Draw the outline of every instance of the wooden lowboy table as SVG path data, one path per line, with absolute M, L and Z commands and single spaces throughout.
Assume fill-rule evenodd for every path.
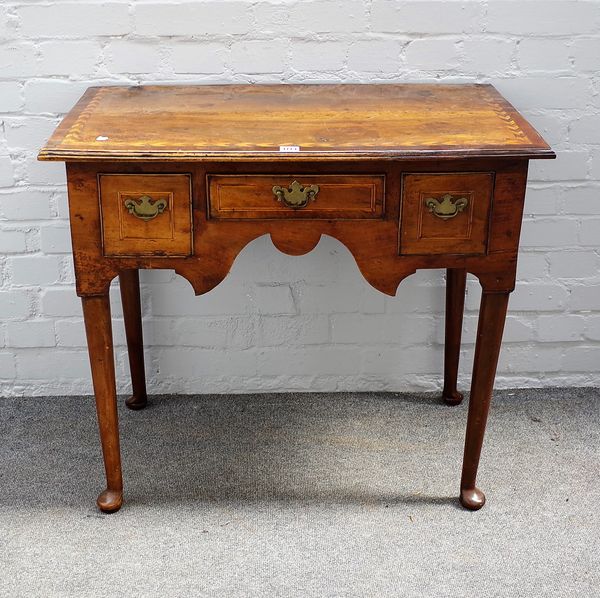
M 123 501 L 109 289 L 111 280 L 119 275 L 133 388 L 128 407 L 142 409 L 146 401 L 138 269 L 169 267 L 187 279 L 199 295 L 221 283 L 242 247 L 267 232 L 278 249 L 295 256 L 312 250 L 323 233 L 337 238 L 349 248 L 366 280 L 382 292 L 393 296 L 401 280 L 421 268 L 447 268 L 446 333 L 443 399 L 451 405 L 463 400 L 456 386 L 467 271 L 479 277 L 482 295 L 467 423 L 460 500 L 467 509 L 480 509 L 486 499 L 475 483 L 509 296 L 514 287 L 518 245 L 529 159 L 556 157 L 540 136 L 491 85 L 235 85 L 213 86 L 98 87 L 89 89 L 39 153 L 39 159 L 66 161 L 73 251 L 78 294 L 82 300 L 107 483 L 97 502 L 102 511 L 118 511 Z

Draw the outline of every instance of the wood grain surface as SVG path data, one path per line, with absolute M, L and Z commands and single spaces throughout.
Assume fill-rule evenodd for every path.
M 41 160 L 139 159 L 156 160 L 249 159 L 253 160 L 292 159 L 372 159 L 426 157 L 498 156 L 552 158 L 555 154 L 532 127 L 491 85 L 386 84 L 382 85 L 251 85 L 91 87 L 64 120 L 39 154 Z M 299 152 L 280 152 L 280 146 L 298 146 Z
M 428 173 L 426 174 L 407 174 L 403 176 L 402 196 L 400 254 L 482 254 L 486 252 L 491 204 L 493 191 L 494 173 Z M 469 203 L 465 209 L 452 218 L 442 219 L 430 212 L 426 206 L 427 199 L 440 200 L 447 194 L 455 199 L 464 198 Z
M 139 175 L 99 174 L 97 178 L 101 215 L 102 244 L 103 256 L 137 256 L 144 255 L 160 257 L 185 257 L 192 254 L 191 176 L 187 174 Z M 151 203 L 162 201 L 166 203 L 164 210 L 154 218 L 147 220 L 137 217 L 128 210 L 127 202 L 139 203 L 143 197 L 150 198 Z
M 382 218 L 384 202 L 385 175 L 327 175 L 318 173 L 305 175 L 290 174 L 270 175 L 208 175 L 209 213 L 211 218 L 250 219 L 281 218 L 318 219 L 351 219 Z M 277 199 L 273 192 L 273 186 L 279 186 L 288 188 L 294 180 L 304 186 L 318 184 L 318 193 L 306 206 L 300 209 L 289 207 Z

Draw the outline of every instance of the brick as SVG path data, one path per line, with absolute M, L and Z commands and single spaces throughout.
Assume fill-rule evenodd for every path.
M 598 310 L 600 302 L 600 284 L 588 284 L 586 285 L 573 285 L 571 288 L 570 305 L 571 309 L 577 311 Z
M 251 10 L 251 5 L 246 2 L 229 1 L 225 3 L 220 1 L 207 2 L 174 4 L 155 3 L 149 4 L 134 4 L 134 13 L 135 30 L 137 34 L 144 35 L 179 36 L 197 36 L 209 34 L 223 34 L 232 35 L 249 33 L 252 27 Z
M 562 371 L 567 372 L 577 372 L 594 373 L 596 374 L 600 372 L 600 345 L 593 347 L 568 347 L 565 351 L 562 364 Z
M 257 341 L 260 346 L 297 345 L 317 345 L 329 343 L 329 322 L 327 316 L 317 315 L 291 317 L 285 316 L 271 316 L 261 317 L 257 332 Z
M 543 342 L 560 342 L 577 341 L 581 340 L 586 323 L 586 319 L 581 316 L 569 314 L 553 314 L 552 316 L 544 315 L 537 318 L 538 339 Z
M 100 45 L 97 41 L 79 40 L 75 41 L 61 40 L 59 41 L 47 41 L 39 44 L 40 59 L 39 70 L 40 75 L 45 76 L 56 75 L 73 76 L 90 75 L 94 73 L 103 53 Z M 70 80 L 68 84 L 74 84 Z
M 27 248 L 26 243 L 26 235 L 23 231 L 7 230 L 0 230 L 0 254 L 18 253 L 25 252 Z
M 41 162 L 37 160 L 36 153 L 33 152 L 26 156 L 24 163 L 25 171 L 26 175 L 23 182 L 35 185 L 65 185 L 65 164 L 58 162 Z
M 600 6 L 594 2 L 553 1 L 544 3 L 542 8 L 537 0 L 520 1 L 517 10 L 514 3 L 501 0 L 492 0 L 488 3 L 487 16 L 487 31 L 491 33 L 509 33 L 529 36 L 538 34 L 547 35 L 556 35 L 579 34 L 596 31 L 600 20 Z
M 4 352 L 0 352 L 0 379 L 11 379 L 15 378 L 16 374 L 15 359 L 13 353 Z
M 83 94 L 89 85 L 87 82 L 80 82 L 66 81 L 55 79 L 36 79 L 26 83 L 25 88 L 25 94 L 26 108 L 28 112 L 37 113 L 41 113 L 64 114 L 70 110 Z
M 282 72 L 285 67 L 285 54 L 281 50 L 281 43 L 277 40 L 254 40 L 236 42 L 232 45 L 230 59 L 232 68 L 241 73 L 247 74 L 270 73 Z
M 555 248 L 573 245 L 577 245 L 578 235 L 578 225 L 577 220 L 561 218 L 539 218 L 532 220 L 526 220 L 523 222 L 520 243 L 521 247 L 544 247 Z
M 21 32 L 25 37 L 40 38 L 53 38 L 62 37 L 85 38 L 92 36 L 110 36 L 128 34 L 131 28 L 127 4 L 119 2 L 85 3 L 59 3 L 55 2 L 49 5 L 33 5 L 16 7 L 16 10 L 21 22 Z
M 252 351 L 220 351 L 181 347 L 172 347 L 159 350 L 157 362 L 161 379 L 172 377 L 194 380 L 208 376 L 220 375 L 221 372 L 234 372 L 238 376 L 255 376 L 257 372 L 257 354 Z
M 291 3 L 274 3 L 271 1 L 253 3 L 252 9 L 253 21 L 259 24 L 261 33 L 275 33 L 280 34 L 282 23 L 291 23 Z
M 57 121 L 53 119 L 41 117 L 20 117 L 16 118 L 7 118 L 5 121 L 5 134 L 8 144 L 12 148 L 18 148 L 32 150 L 36 150 L 50 137 L 57 125 Z
M 512 316 L 509 314 L 506 319 L 502 342 L 505 343 L 518 343 L 530 341 L 535 338 L 535 332 L 531 321 L 522 315 Z M 476 340 L 476 334 L 478 323 L 478 314 L 466 314 L 463 319 L 463 332 L 461 340 L 462 345 L 473 345 Z M 436 343 L 443 345 L 445 340 L 444 318 L 440 318 L 439 324 L 436 330 Z
M 0 72 L 4 79 L 12 78 L 19 79 L 35 76 L 39 73 L 39 68 L 35 46 L 31 43 L 11 43 L 7 45 L 0 45 Z
M 55 324 L 57 346 L 62 347 L 86 347 L 86 341 L 85 326 L 83 320 L 76 319 L 78 320 L 58 320 Z M 146 344 L 149 339 L 145 339 Z
M 560 189 L 564 204 L 563 210 L 565 214 L 582 215 L 600 215 L 600 187 L 582 186 Z
M 7 263 L 12 272 L 12 282 L 16 285 L 25 285 L 29 286 L 40 285 L 46 285 L 55 283 L 59 280 L 61 272 L 61 265 L 60 261 L 57 257 L 37 256 L 21 256 L 8 258 Z
M 387 313 L 394 313 L 411 314 L 416 312 L 421 313 L 443 313 L 445 306 L 445 287 L 434 285 L 423 285 L 415 283 L 413 276 L 401 282 L 395 298 L 385 298 Z
M 122 306 L 119 288 L 118 285 L 118 278 L 113 279 L 113 280 L 109 290 L 109 295 L 111 307 L 111 314 L 113 318 L 122 318 L 123 316 Z
M 554 278 L 588 278 L 600 275 L 600 257 L 591 250 L 587 252 L 581 251 L 559 252 L 553 253 L 549 256 L 550 264 L 550 275 Z M 596 237 L 597 244 L 600 239 L 600 237 Z
M 511 40 L 485 39 L 480 40 L 476 39 L 464 39 L 462 50 L 464 54 L 463 69 L 467 72 L 473 72 L 485 74 L 487 76 L 495 74 L 505 73 L 510 67 L 515 48 L 515 42 Z
M 400 65 L 400 55 L 402 48 L 402 44 L 393 40 L 367 40 L 363 41 L 357 41 L 350 46 L 348 56 L 348 68 L 354 71 L 380 73 L 395 73 L 399 71 Z
M 61 261 L 62 266 L 61 279 L 61 283 L 68 284 L 75 284 L 74 260 L 72 254 L 62 256 Z
M 0 187 L 9 187 L 13 185 L 15 181 L 14 176 L 14 171 L 12 161 L 9 156 L 0 156 Z M 2 199 L 0 196 L 0 202 Z
M 223 44 L 215 43 L 191 43 L 179 43 L 173 47 L 171 59 L 174 73 L 206 74 L 221 73 L 225 71 L 225 59 L 227 55 L 227 51 Z
M 301 71 L 333 71 L 341 69 L 344 64 L 348 50 L 347 44 L 338 42 L 314 41 L 293 41 L 291 47 L 291 65 L 293 69 Z
M 338 241 L 332 237 L 326 235 L 322 236 L 315 249 L 307 254 L 293 257 L 285 255 L 276 249 L 269 237 L 265 235 L 253 241 L 234 263 L 231 274 L 250 284 L 261 283 L 271 284 L 296 283 L 309 277 L 312 285 L 329 285 L 334 282 L 355 283 L 359 275 L 355 261 L 348 250 Z
M 405 372 L 413 374 L 423 374 L 443 371 L 442 351 L 440 347 L 433 348 L 425 346 L 415 346 L 408 350 L 404 348 L 367 348 L 362 350 L 363 358 L 361 373 L 370 375 L 379 374 L 388 375 L 393 372 Z
M 528 186 L 526 194 L 524 209 L 524 215 L 528 216 L 537 215 L 553 215 L 558 214 L 560 210 L 559 206 L 562 189 L 556 187 L 548 188 L 534 188 Z
M 90 375 L 89 360 L 86 351 L 65 351 L 51 348 L 35 350 L 19 353 L 17 360 L 17 372 L 19 380 L 54 380 L 58 378 L 62 380 L 78 380 L 82 378 L 89 379 Z
M 386 309 L 386 296 L 366 283 L 362 288 L 361 299 L 360 312 L 365 314 L 376 313 L 383 313 Z
M 530 165 L 530 174 L 529 178 L 530 182 L 543 181 L 581 181 L 586 179 L 588 171 L 589 152 L 585 151 L 558 151 L 556 160 L 534 160 Z
M 593 219 L 589 218 L 582 221 L 580 231 L 580 243 L 585 246 L 590 246 L 597 249 L 600 245 L 600 219 L 597 218 Z
M 0 39 L 6 40 L 15 36 L 15 29 L 11 18 L 8 11 L 8 7 L 4 6 L 5 7 L 0 6 Z
M 509 308 L 512 312 L 519 311 L 553 311 L 562 310 L 565 306 L 569 297 L 567 289 L 561 285 L 550 283 L 518 283 L 510 298 Z
M 23 103 L 22 85 L 17 82 L 6 81 L 4 82 L 0 82 L 0 98 L 2 98 L 0 109 L 1 112 L 15 112 L 20 111 L 23 107 Z
M 48 320 L 27 320 L 29 321 L 8 322 L 7 327 L 8 345 L 15 348 L 32 347 L 50 347 L 55 346 L 54 326 L 52 321 Z
M 7 195 L 0 195 L 0 216 L 10 220 L 16 220 L 21 221 L 46 219 L 51 217 L 51 210 L 50 193 L 42 191 L 33 190 L 25 188 L 13 191 Z M 0 157 L 0 166 L 3 160 Z
M 596 38 L 584 39 L 586 38 L 574 38 L 572 41 L 570 51 L 574 61 L 574 65 L 577 70 L 598 72 L 598 56 L 600 56 L 600 39 Z
M 41 305 L 41 313 L 48 316 L 55 316 L 68 317 L 73 316 L 82 317 L 81 299 L 76 294 L 75 289 L 68 287 L 63 288 L 50 288 L 46 289 L 42 292 Z
M 565 115 L 569 113 L 562 110 L 546 110 L 542 113 L 525 109 L 520 111 L 523 115 L 543 137 L 547 143 L 554 147 L 564 143 L 568 136 L 568 128 L 569 122 Z M 534 110 L 536 105 L 531 105 Z
M 365 291 L 362 285 L 355 283 L 318 286 L 314 286 L 304 283 L 295 286 L 295 301 L 298 312 L 303 314 L 320 313 L 324 314 L 335 313 L 354 312 L 358 313 L 363 311 L 365 296 Z
M 316 346 L 301 348 L 283 346 L 274 348 L 265 348 L 260 350 L 257 356 L 258 370 L 262 376 L 280 375 L 284 371 L 288 376 L 307 375 L 311 376 L 320 375 L 352 375 L 360 371 L 361 359 L 360 351 L 352 348 L 329 346 L 324 347 Z
M 371 22 L 374 30 L 383 32 L 412 34 L 417 33 L 433 34 L 456 33 L 473 31 L 478 28 L 483 8 L 477 2 L 447 2 L 426 0 L 397 2 L 396 0 L 374 0 L 371 9 Z
M 585 329 L 584 333 L 586 338 L 590 340 L 596 341 L 600 341 L 600 315 L 587 315 L 585 319 Z
M 357 314 L 334 314 L 332 318 L 332 342 L 339 343 L 363 345 L 376 344 L 409 344 L 428 343 L 432 341 L 434 321 L 432 317 L 414 316 L 407 317 L 378 314 L 367 315 Z
M 153 73 L 157 71 L 160 60 L 160 47 L 154 42 L 139 42 L 124 40 L 115 40 L 110 42 L 105 50 L 107 65 L 111 72 L 122 73 Z
M 518 42 L 518 63 L 522 70 L 527 71 L 552 71 L 569 70 L 571 66 L 569 54 L 569 48 L 566 44 L 558 42 L 554 38 L 544 39 L 528 37 Z
M 587 79 L 574 76 L 542 76 L 534 77 L 520 76 L 516 77 L 499 79 L 495 78 L 491 81 L 506 98 L 519 109 L 525 107 L 534 107 L 538 110 L 547 109 L 565 110 L 570 109 L 584 109 L 592 95 L 590 83 Z
M 600 115 L 597 114 L 593 115 L 582 115 L 570 125 L 569 134 L 569 139 L 571 143 L 600 144 Z
M 498 371 L 510 373 L 519 372 L 557 372 L 561 371 L 562 356 L 563 350 L 560 348 L 553 348 L 538 344 L 529 346 L 507 345 L 502 348 L 500 355 L 498 366 Z
M 456 42 L 452 40 L 426 39 L 418 39 L 410 43 L 407 48 L 405 53 L 407 66 L 412 69 L 437 70 L 450 70 L 458 67 L 458 54 Z
M 197 318 L 183 317 L 178 319 L 168 318 L 158 318 L 145 323 L 148 332 L 145 336 L 148 344 L 159 346 L 167 346 L 171 345 L 204 348 L 227 348 L 230 335 L 230 329 L 235 326 L 235 318 Z
M 366 31 L 368 23 L 365 4 L 358 0 L 346 0 L 342 2 L 335 0 L 308 0 L 292 5 L 290 9 L 290 22 L 296 32 L 316 33 L 347 32 L 345 33 Z
M 545 253 L 529 252 L 525 249 L 519 252 L 517 268 L 517 280 L 528 280 L 543 279 L 548 276 L 548 271 L 547 254 Z
M 179 278 L 167 287 L 159 285 L 152 285 L 152 315 L 157 316 L 199 316 L 248 314 L 254 312 L 253 293 L 247 288 L 231 287 L 234 283 L 230 276 L 211 292 L 197 297 L 188 283 Z
M 591 158 L 590 173 L 590 178 L 596 181 L 600 181 L 600 149 L 595 149 L 590 152 Z
M 532 324 L 521 316 L 515 316 L 507 315 L 503 336 L 503 342 L 510 343 L 521 343 L 531 341 L 535 338 L 535 332 Z M 475 339 L 476 333 L 476 329 L 473 330 L 473 342 Z
M 53 195 L 54 203 L 56 207 L 58 217 L 62 219 L 68 219 L 69 215 L 68 197 L 66 193 L 57 193 Z
M 139 274 L 141 283 L 148 283 L 152 284 L 157 283 L 166 283 L 170 282 L 175 279 L 176 275 L 174 270 L 162 269 L 158 270 L 140 270 Z
M 277 314 L 295 314 L 296 310 L 292 294 L 291 289 L 288 285 L 265 286 L 261 285 L 256 287 L 256 302 L 259 313 L 272 315 Z
M 68 225 L 60 223 L 41 227 L 40 231 L 41 245 L 41 249 L 44 253 L 49 254 L 56 253 L 60 254 L 64 253 L 69 254 L 71 253 L 71 246 L 70 229 Z
M 9 291 L 0 291 L 0 312 L 2 320 L 26 318 L 31 314 L 31 301 L 28 293 L 20 290 L 11 290 Z

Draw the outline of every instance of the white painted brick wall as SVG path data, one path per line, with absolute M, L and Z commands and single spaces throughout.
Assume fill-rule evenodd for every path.
M 559 160 L 531 163 L 517 288 L 511 300 L 497 386 L 600 385 L 600 1 L 579 0 L 540 1 L 376 0 L 3 0 L 0 7 L 0 395 L 91 392 L 80 303 L 73 290 L 64 165 L 35 162 L 36 149 L 88 85 L 164 82 L 380 82 L 403 81 L 492 82 L 537 126 L 558 151 Z M 441 387 L 444 290 L 442 272 L 420 272 L 403 283 L 396 298 L 387 298 L 364 283 L 348 250 L 332 238 L 324 238 L 312 254 L 295 258 L 279 254 L 267 237 L 255 240 L 238 258 L 229 277 L 211 293 L 196 299 L 188 283 L 168 271 L 142 272 L 148 381 L 153 392 L 236 392 L 262 390 L 433 389 Z M 477 321 L 479 284 L 469 279 L 461 378 L 468 381 Z M 116 287 L 113 292 L 118 380 L 123 392 L 128 386 L 122 317 Z

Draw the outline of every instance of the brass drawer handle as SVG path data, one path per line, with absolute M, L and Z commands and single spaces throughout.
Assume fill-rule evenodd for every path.
M 145 221 L 151 220 L 160 214 L 164 212 L 167 207 L 167 201 L 164 199 L 159 199 L 155 201 L 148 195 L 143 195 L 137 200 L 129 199 L 125 200 L 124 205 L 131 214 L 136 217 Z
M 454 199 L 451 194 L 444 194 L 441 199 L 429 198 L 425 199 L 425 206 L 428 208 L 429 212 L 442 219 L 445 220 L 451 219 L 464 210 L 468 205 L 468 199 L 465 197 L 461 197 Z
M 288 188 L 278 186 L 274 186 L 272 190 L 275 197 L 278 201 L 280 201 L 290 208 L 297 209 L 305 207 L 309 202 L 315 200 L 319 190 L 319 185 L 311 185 L 303 186 L 295 179 Z

